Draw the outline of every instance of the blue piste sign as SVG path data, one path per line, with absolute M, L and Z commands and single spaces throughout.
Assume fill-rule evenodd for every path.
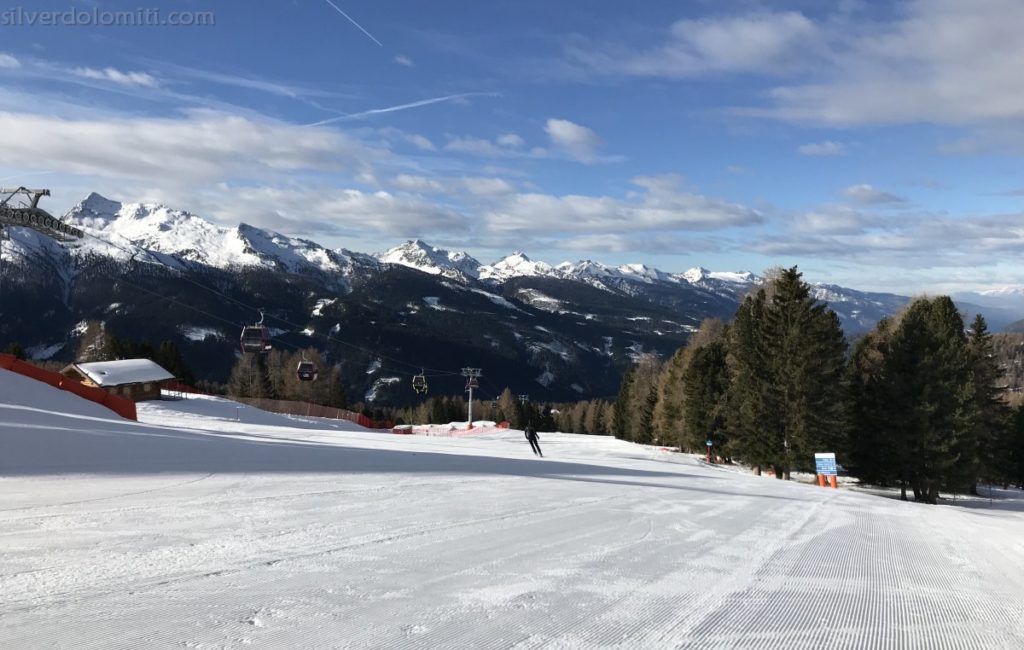
M 837 475 L 837 468 L 835 454 L 833 453 L 815 453 L 816 473 L 829 476 L 833 476 Z

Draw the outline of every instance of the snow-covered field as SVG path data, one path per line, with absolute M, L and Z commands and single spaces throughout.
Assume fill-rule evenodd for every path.
M 1024 513 L 1019 495 L 962 507 L 917 505 L 845 490 L 834 491 L 722 471 L 687 457 L 604 438 L 541 433 L 546 458 L 534 458 L 519 431 L 469 439 L 370 434 L 346 422 L 285 418 L 213 398 L 140 405 L 140 423 L 122 422 L 100 406 L 0 370 L 0 648 L 586 648 L 614 647 L 779 648 L 1024 648 Z

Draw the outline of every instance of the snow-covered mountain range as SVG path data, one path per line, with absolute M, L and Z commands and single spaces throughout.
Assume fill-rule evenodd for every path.
M 366 350 L 402 357 L 417 366 L 455 363 L 504 367 L 505 376 L 539 385 L 551 396 L 605 395 L 614 390 L 623 368 L 647 353 L 672 354 L 707 317 L 730 319 L 743 296 L 764 280 L 748 271 L 713 271 L 698 267 L 671 273 L 642 264 L 609 265 L 593 260 L 568 261 L 553 265 L 518 251 L 486 265 L 465 252 L 440 249 L 416 238 L 371 256 L 244 224 L 229 229 L 191 213 L 157 204 L 120 203 L 92 193 L 63 217 L 88 234 L 82 241 L 58 242 L 27 229 L 9 228 L 11 239 L 3 242 L 5 301 L 21 306 L 0 320 L 0 344 L 18 340 L 28 347 L 70 357 L 84 320 L 106 322 L 117 335 L 159 341 L 167 337 L 178 340 L 199 375 L 223 381 L 233 361 L 235 328 L 258 318 L 258 308 L 278 319 L 273 331 L 292 345 L 324 345 L 349 362 L 351 392 L 362 395 L 366 386 L 389 378 Z M 860 334 L 910 301 L 902 295 L 863 292 L 830 284 L 813 284 L 814 295 L 837 312 L 848 335 Z M 1024 316 L 1024 292 L 1006 291 L 1003 298 L 1022 301 L 1019 310 L 1000 308 L 998 295 L 979 294 L 975 304 L 959 303 L 968 318 L 977 310 L 986 314 L 994 331 Z
M 340 249 L 329 249 L 311 241 L 291 237 L 243 223 L 234 228 L 222 227 L 189 212 L 151 203 L 120 203 L 92 193 L 65 215 L 64 220 L 81 228 L 87 235 L 82 241 L 65 244 L 68 251 L 77 256 L 96 254 L 116 259 L 155 263 L 178 269 L 200 266 L 222 269 L 259 268 L 295 273 L 316 272 L 344 279 L 358 267 L 375 264 L 375 260 L 369 256 Z M 27 235 L 28 231 L 21 231 L 12 239 L 26 243 L 19 235 Z
M 120 203 L 92 193 L 65 215 L 65 220 L 90 234 L 83 241 L 62 246 L 72 257 L 93 254 L 124 260 L 154 263 L 177 269 L 198 265 L 220 269 L 261 269 L 320 275 L 345 288 L 354 275 L 377 271 L 388 265 L 400 265 L 451 281 L 500 285 L 518 278 L 545 278 L 580 282 L 600 290 L 634 296 L 655 286 L 695 288 L 737 301 L 763 279 L 750 271 L 710 271 L 699 266 L 675 274 L 640 264 L 612 266 L 588 259 L 554 265 L 534 260 L 520 250 L 489 264 L 483 264 L 466 252 L 440 249 L 416 238 L 374 255 L 353 252 L 342 248 L 331 249 L 317 243 L 245 224 L 232 228 L 220 226 L 189 212 L 151 203 Z M 892 294 L 862 292 L 831 284 L 814 284 L 816 296 L 836 310 L 851 331 L 869 329 L 878 318 L 904 305 L 908 298 Z M 960 301 L 994 313 L 998 325 L 1024 316 L 1024 288 L 1009 287 L 1002 289 L 954 296 Z M 62 248 L 28 230 L 12 229 L 13 237 L 8 246 L 25 257 L 45 257 L 52 265 Z

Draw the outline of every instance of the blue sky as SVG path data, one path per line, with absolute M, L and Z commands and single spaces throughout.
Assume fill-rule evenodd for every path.
M 716 270 L 753 270 L 797 263 L 811 280 L 911 294 L 1024 284 L 1024 177 L 1024 78 L 1018 66 L 1024 58 L 1024 3 L 1008 0 L 819 3 L 770 1 L 616 2 L 294 0 L 279 2 L 45 2 L 0 10 L 0 176 L 3 182 L 51 187 L 50 210 L 62 213 L 92 190 L 123 201 L 159 201 L 231 226 L 241 221 L 353 250 L 381 250 L 413 236 L 447 248 L 465 249 L 487 263 L 517 249 L 549 262 L 586 258 L 612 263 L 643 262 L 672 272 L 701 265 Z M 176 11 L 213 12 L 213 26 L 43 25 L 37 11 L 77 9 L 80 23 L 139 8 L 159 9 L 159 21 Z

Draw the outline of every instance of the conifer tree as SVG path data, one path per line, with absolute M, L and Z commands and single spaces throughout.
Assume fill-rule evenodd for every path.
M 631 367 L 624 373 L 617 398 L 615 402 L 612 420 L 612 434 L 617 438 L 630 441 L 632 433 L 630 412 L 633 398 L 633 385 L 636 372 L 635 368 Z
M 502 392 L 498 399 L 498 415 L 499 421 L 509 421 L 512 428 L 521 428 L 521 409 L 516 397 L 512 392 L 510 388 L 506 387 Z
M 848 416 L 843 385 L 846 346 L 838 316 L 814 298 L 796 266 L 782 271 L 773 283 L 774 293 L 765 307 L 761 330 L 762 344 L 762 360 L 768 380 L 764 393 L 768 399 L 769 409 L 779 421 L 780 429 L 771 432 L 767 441 L 775 456 L 782 475 L 787 477 L 791 467 L 799 469 L 812 469 L 814 452 L 834 450 L 845 443 Z
M 652 425 L 663 444 L 672 445 L 683 448 L 683 436 L 684 430 L 682 409 L 684 400 L 683 391 L 683 375 L 688 357 L 687 346 L 678 349 L 664 365 L 658 379 L 658 400 L 654 409 Z
M 600 433 L 601 427 L 602 402 L 599 400 L 593 400 L 588 403 L 584 414 L 583 423 L 583 433 L 594 435 Z
M 933 299 L 917 299 L 910 305 L 895 328 L 883 362 L 882 379 L 875 397 L 879 402 L 868 406 L 887 416 L 877 421 L 894 455 L 904 499 L 906 487 L 912 488 L 916 500 L 936 504 L 940 488 L 964 489 L 965 471 L 957 464 L 971 462 L 971 457 L 962 458 L 963 454 L 974 447 L 972 431 L 972 369 L 961 317 L 949 297 L 940 297 Z
M 233 396 L 253 398 L 270 398 L 275 396 L 273 392 L 265 361 L 261 354 L 245 353 L 238 360 L 233 367 L 228 382 L 228 393 Z
M 767 293 L 761 288 L 754 295 L 746 297 L 737 311 L 728 340 L 728 359 L 731 377 L 728 405 L 727 423 L 732 446 L 738 456 L 754 467 L 754 471 L 759 474 L 762 466 L 774 464 L 778 459 L 778 448 L 781 444 L 781 437 L 778 433 L 778 415 L 769 409 L 768 385 L 770 381 L 761 331 Z
M 615 406 L 613 402 L 604 402 L 602 408 L 601 420 L 602 426 L 601 435 L 614 435 Z
M 971 488 L 975 488 L 978 476 L 990 482 L 999 482 L 1004 475 L 1007 465 L 1008 438 L 1011 430 L 1011 413 L 1002 396 L 1005 387 L 1000 385 L 1002 373 L 995 355 L 992 338 L 983 315 L 977 314 L 971 326 L 968 345 L 972 374 L 972 387 L 973 441 L 975 449 L 964 449 L 961 453 L 973 455 L 972 472 L 966 476 Z
M 891 401 L 900 395 L 903 387 L 893 381 L 887 365 L 896 321 L 885 317 L 876 326 L 875 330 L 861 338 L 852 354 L 848 368 L 848 379 L 852 416 L 848 464 L 851 471 L 865 481 L 881 485 L 893 485 L 908 472 L 904 467 L 907 453 L 900 447 L 906 440 L 896 433 L 905 414 L 891 409 Z
M 684 395 L 683 418 L 687 434 L 686 447 L 691 451 L 695 451 L 704 446 L 706 440 L 712 440 L 717 450 L 724 455 L 729 455 L 725 405 L 729 381 L 725 346 L 723 341 L 715 341 L 694 351 L 684 374 Z
M 194 383 L 194 377 L 191 371 L 186 364 L 180 351 L 175 342 L 167 340 L 161 343 L 153 360 L 159 365 L 167 370 L 180 381 L 186 384 L 190 385 Z
M 5 348 L 4 353 L 9 354 L 15 356 L 19 360 L 24 360 L 26 356 L 24 348 L 17 342 L 12 342 Z
M 1006 452 L 1008 460 L 1004 481 L 1007 485 L 1012 484 L 1024 490 L 1024 403 L 1020 403 L 1013 413 L 1011 422 L 1010 433 L 1007 438 L 1007 445 Z

